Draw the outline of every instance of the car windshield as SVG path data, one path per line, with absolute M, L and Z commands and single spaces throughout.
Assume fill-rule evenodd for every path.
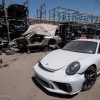
M 11 21 L 10 24 L 20 25 L 18 26 L 23 25 L 24 25 L 24 22 L 22 21 Z
M 63 47 L 63 50 L 71 51 L 76 52 L 85 53 L 94 54 L 96 52 L 97 42 L 87 41 L 74 41 L 70 42 L 66 45 Z

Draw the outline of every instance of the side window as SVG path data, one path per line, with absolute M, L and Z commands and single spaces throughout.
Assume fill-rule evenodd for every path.
M 100 54 L 100 45 L 99 43 L 98 53 Z

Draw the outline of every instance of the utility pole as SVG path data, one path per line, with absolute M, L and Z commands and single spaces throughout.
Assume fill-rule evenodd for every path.
M 29 0 L 26 0 L 26 2 L 24 2 L 24 6 L 28 7 L 27 8 L 27 23 L 29 26 Z M 30 41 L 31 40 L 27 39 L 28 45 L 27 44 L 28 49 L 27 53 L 30 54 L 30 48 L 29 47 Z
M 27 23 L 29 26 L 29 0 L 26 0 L 23 5 L 27 7 Z

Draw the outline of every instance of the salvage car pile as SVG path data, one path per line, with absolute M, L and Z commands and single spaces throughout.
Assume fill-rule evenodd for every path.
M 6 9 L 6 12 L 5 12 L 4 8 L 4 4 L 0 4 L 0 37 L 3 37 L 4 35 L 7 36 L 7 31 L 6 18 L 5 13 L 7 12 L 7 18 L 9 25 L 8 26 L 10 34 L 11 39 L 17 38 L 18 37 L 22 35 L 20 34 L 26 31 L 28 27 L 27 18 L 28 10 L 26 6 L 24 5 L 17 4 L 13 4 L 9 5 Z

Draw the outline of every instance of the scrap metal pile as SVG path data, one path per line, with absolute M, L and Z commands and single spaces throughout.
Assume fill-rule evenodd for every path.
M 21 32 L 22 33 L 26 31 L 28 27 L 27 18 L 28 14 L 28 10 L 26 6 L 22 5 L 16 4 L 9 5 L 6 9 L 6 11 L 5 13 L 4 6 L 2 3 L 0 6 L 0 37 L 2 37 L 6 36 L 7 38 L 7 32 L 6 17 L 7 17 L 7 19 L 9 26 L 9 30 L 11 37 L 11 39 L 21 36 Z M 7 14 L 7 16 L 5 15 Z
M 56 31 L 56 35 L 59 35 L 62 39 L 63 43 L 65 44 L 70 41 L 75 39 L 80 38 L 83 36 L 85 36 L 87 38 L 91 38 L 91 39 L 95 38 L 96 39 L 100 39 L 100 25 L 98 24 L 81 24 L 77 22 L 64 22 L 66 23 L 61 23 L 57 29 Z
M 92 14 L 82 13 L 79 11 L 71 9 L 64 8 L 60 7 L 55 7 L 57 8 L 54 8 L 50 10 L 49 11 L 49 20 L 56 21 L 54 22 L 59 22 L 60 24 L 56 34 L 60 35 L 61 36 L 63 41 L 65 42 L 79 37 L 82 35 L 86 35 L 88 39 L 89 38 L 99 38 L 100 36 L 99 37 L 100 33 L 100 16 L 94 15 Z

